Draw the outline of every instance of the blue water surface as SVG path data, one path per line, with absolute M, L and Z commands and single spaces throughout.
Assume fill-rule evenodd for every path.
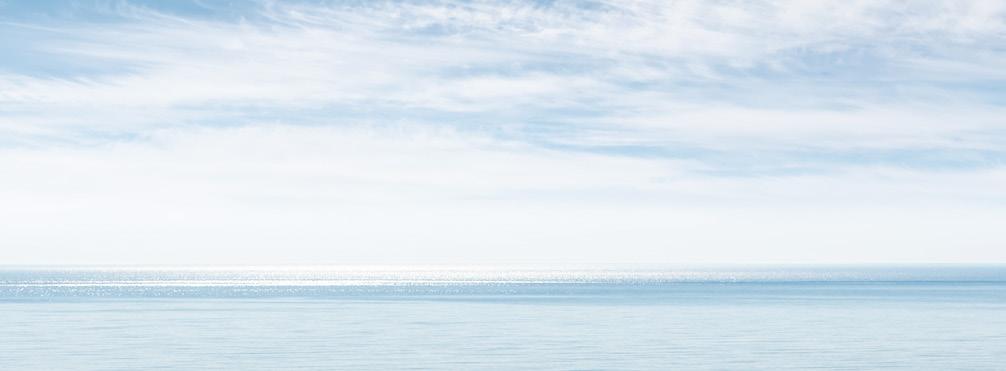
M 27 370 L 240 369 L 244 370 L 337 369 L 814 369 L 1006 369 L 1006 266 L 797 266 L 597 268 L 453 267 L 12 267 L 0 268 L 0 369 Z

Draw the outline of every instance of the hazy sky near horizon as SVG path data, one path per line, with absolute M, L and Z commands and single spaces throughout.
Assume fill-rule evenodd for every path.
M 194 1 L 0 1 L 0 264 L 348 264 L 481 263 L 1006 262 L 1006 1 Z

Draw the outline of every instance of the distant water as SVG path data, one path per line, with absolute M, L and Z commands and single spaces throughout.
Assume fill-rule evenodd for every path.
M 573 269 L 490 267 L 261 267 L 141 268 L 85 267 L 74 268 L 0 267 L 0 370 L 53 370 L 218 369 L 222 370 L 497 369 L 595 370 L 604 369 L 969 369 L 1006 370 L 1006 266 L 903 266 L 731 267 L 722 266 L 613 269 Z

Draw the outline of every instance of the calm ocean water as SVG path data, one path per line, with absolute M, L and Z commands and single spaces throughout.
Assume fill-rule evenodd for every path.
M 0 370 L 46 370 L 225 369 L 230 370 L 355 369 L 554 369 L 558 370 L 637 369 L 1006 369 L 1006 266 L 731 267 L 719 266 L 615 269 L 481 268 L 452 267 L 130 268 L 88 267 L 72 268 L 0 267 Z

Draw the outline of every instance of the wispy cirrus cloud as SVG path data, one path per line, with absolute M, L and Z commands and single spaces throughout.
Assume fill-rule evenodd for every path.
M 889 99 L 888 105 L 956 94 L 982 95 L 981 91 L 942 86 L 938 83 L 973 82 L 977 76 L 961 76 L 949 65 L 958 65 L 987 79 L 1003 77 L 993 63 L 1002 58 L 1003 12 L 995 3 L 870 2 L 774 3 L 658 2 L 566 3 L 504 2 L 494 3 L 408 2 L 353 4 L 275 3 L 265 1 L 224 19 L 189 18 L 125 3 L 111 10 L 118 21 L 98 26 L 83 19 L 39 32 L 41 41 L 29 47 L 66 58 L 94 59 L 122 68 L 122 73 L 62 78 L 4 75 L 5 104 L 39 104 L 157 106 L 252 104 L 265 107 L 331 104 L 410 107 L 446 111 L 504 111 L 517 108 L 585 110 L 595 106 L 616 120 L 620 113 L 651 110 L 680 102 L 742 106 L 800 106 L 820 109 L 869 107 L 878 99 Z

